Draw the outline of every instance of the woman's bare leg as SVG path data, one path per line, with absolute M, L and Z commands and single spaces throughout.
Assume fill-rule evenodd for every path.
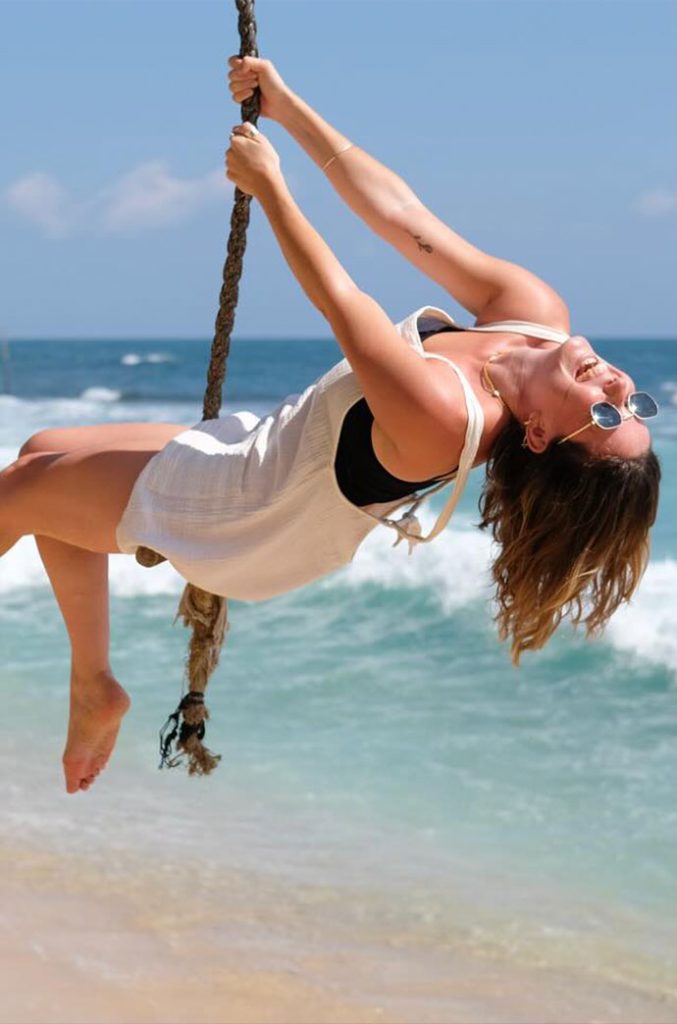
M 106 546 L 106 541 L 72 529 L 74 522 L 68 524 L 69 541 L 40 533 L 28 510 L 21 524 L 2 513 L 3 483 L 12 480 L 5 496 L 14 488 L 17 510 L 26 506 L 26 495 L 22 500 L 20 490 L 33 488 L 33 502 L 54 501 L 56 513 L 62 506 L 65 499 L 87 515 L 87 487 L 94 486 L 101 467 L 97 465 L 97 450 L 82 448 L 96 440 L 100 442 L 99 453 L 116 444 L 138 454 L 127 460 L 125 451 L 113 450 L 121 459 L 106 462 L 116 476 L 115 465 L 121 467 L 119 486 L 114 485 L 107 496 L 114 500 L 109 512 L 112 519 L 123 510 L 139 471 L 154 454 L 185 427 L 167 424 L 121 424 L 108 426 L 44 431 L 30 439 L 22 449 L 25 457 L 0 476 L 0 524 L 16 538 L 16 533 L 36 533 L 36 542 L 72 643 L 70 718 L 64 761 L 67 791 L 73 793 L 89 786 L 111 755 L 122 718 L 129 706 L 129 698 L 112 673 L 109 660 L 108 553 L 101 550 L 89 550 L 73 540 Z M 40 517 L 53 533 L 60 531 L 58 517 L 47 513 Z M 65 459 L 65 449 L 87 456 L 74 466 Z M 36 468 L 31 468 L 31 457 L 41 452 L 44 457 Z M 60 454 L 49 447 L 57 442 L 63 446 Z M 104 536 L 110 537 L 110 525 L 103 524 Z M 69 518 L 74 521 L 77 516 L 72 509 Z M 88 509 L 96 513 L 96 501 Z
M 159 450 L 179 433 L 190 428 L 170 423 L 126 422 L 128 423 L 111 423 L 88 426 L 46 429 L 34 434 L 21 448 L 21 455 L 39 452 L 57 452 L 62 453 L 95 446 L 118 448 L 122 450 Z
M 87 789 L 106 764 L 113 750 L 122 719 L 130 704 L 128 695 L 113 675 L 109 660 L 110 629 L 109 622 L 108 555 L 89 551 L 49 537 L 37 536 L 36 542 L 67 629 L 71 646 L 70 701 L 69 729 L 63 758 L 66 787 L 69 793 Z

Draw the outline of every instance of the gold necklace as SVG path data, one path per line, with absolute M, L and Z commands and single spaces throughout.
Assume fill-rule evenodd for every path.
M 501 353 L 499 352 L 491 355 L 483 365 L 481 372 L 481 378 L 483 386 L 491 395 L 499 399 L 506 408 L 508 407 L 497 388 L 495 386 L 490 376 L 487 368 L 489 364 L 497 359 Z
M 494 384 L 488 372 L 487 365 L 496 360 L 502 354 L 498 352 L 489 357 L 483 366 L 481 372 L 481 378 L 483 386 L 491 395 L 499 399 L 511 416 L 515 416 L 507 404 Z M 523 448 L 528 448 L 527 434 L 525 433 L 522 443 Z M 523 426 L 528 427 L 530 419 L 523 422 Z

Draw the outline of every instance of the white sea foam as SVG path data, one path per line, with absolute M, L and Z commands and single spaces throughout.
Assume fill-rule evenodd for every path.
M 488 570 L 491 553 L 491 543 L 489 537 L 471 526 L 468 517 L 457 516 L 453 526 L 441 534 L 431 544 L 419 544 L 410 556 L 403 542 L 393 549 L 394 531 L 378 526 L 365 540 L 352 563 L 344 570 L 326 582 L 325 587 L 346 585 L 354 587 L 373 582 L 387 589 L 410 589 L 423 588 L 433 590 L 446 613 L 478 599 L 490 597 L 490 583 Z M 424 535 L 434 526 L 435 516 L 430 511 L 419 513 Z
M 82 395 L 78 398 L 53 397 L 24 399 L 13 395 L 0 395 L 0 429 L 4 428 L 19 420 L 24 424 L 28 424 L 31 416 L 36 413 L 40 414 L 47 410 L 64 416 L 69 415 L 77 424 L 77 416 L 82 415 L 83 409 Z
M 677 405 L 677 385 L 674 381 L 668 380 L 661 385 L 662 390 L 667 393 L 668 401 L 673 405 Z
M 80 397 L 74 398 L 51 397 L 26 399 L 0 394 L 0 443 L 4 454 L 12 448 L 10 458 L 5 458 L 4 465 L 13 460 L 20 446 L 29 436 L 41 429 L 80 426 L 96 423 L 133 421 L 171 422 L 193 424 L 200 418 L 199 403 L 190 401 L 156 400 L 130 403 L 120 400 L 120 393 L 111 389 L 93 387 L 85 390 Z M 224 413 L 230 411 L 230 406 L 226 403 Z
M 121 359 L 121 365 L 134 366 L 145 363 L 153 364 L 170 363 L 176 362 L 175 357 L 165 353 L 151 353 L 147 355 L 140 355 L 136 353 L 127 353 Z
M 2 558 L 0 574 L 0 594 L 7 594 L 15 592 L 18 588 L 33 588 L 48 587 L 49 583 L 40 560 L 32 537 L 24 537 Z M 2 610 L 0 605 L 0 615 Z
M 471 525 L 469 517 L 458 517 L 454 525 L 442 534 L 430 545 L 420 545 L 410 557 L 402 544 L 392 551 L 390 532 L 379 528 L 368 536 L 351 565 L 325 582 L 324 586 L 358 586 L 368 583 L 376 583 L 385 588 L 431 588 L 447 612 L 491 595 L 489 569 L 492 547 L 490 539 Z M 610 621 L 605 633 L 606 641 L 616 649 L 677 672 L 677 561 L 667 558 L 651 563 L 632 602 L 621 607 Z M 433 518 L 429 512 L 422 520 L 425 533 L 432 527 Z
M 606 639 L 618 650 L 636 655 L 653 664 L 666 665 L 673 673 L 677 671 L 677 561 L 668 558 L 650 564 L 635 596 L 631 603 L 621 607 L 611 620 L 606 631 Z
M 121 397 L 121 392 L 116 390 L 100 386 L 93 386 L 86 389 L 81 393 L 80 398 L 86 401 L 95 402 L 113 402 L 118 401 Z
M 110 559 L 110 587 L 113 594 L 120 597 L 130 597 L 165 593 L 178 594 L 185 585 L 185 581 L 168 563 L 164 563 L 149 570 L 139 565 L 134 558 L 127 556 L 115 556 Z
M 165 563 L 150 570 L 142 568 L 131 556 L 113 556 L 110 560 L 110 588 L 113 595 L 124 597 L 169 593 L 179 593 L 185 583 L 170 565 Z M 0 594 L 15 593 L 20 590 L 49 587 L 49 582 L 32 537 L 23 537 L 2 560 L 0 575 Z
M 0 436 L 4 448 L 14 441 L 18 447 L 32 432 L 49 427 L 74 426 L 79 425 L 103 415 L 101 404 L 102 400 L 108 406 L 120 396 L 118 392 L 113 393 L 106 389 L 93 388 L 85 390 L 79 398 L 48 398 L 27 400 L 11 396 L 0 396 Z M 100 390 L 115 397 L 105 397 L 97 394 Z

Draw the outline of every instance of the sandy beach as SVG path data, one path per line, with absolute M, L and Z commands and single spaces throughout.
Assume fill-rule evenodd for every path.
M 107 867 L 15 848 L 2 855 L 2 936 L 0 943 L 3 1000 L 0 1018 L 5 1024 L 307 1024 L 414 1024 L 521 1024 L 598 1022 L 602 1024 L 675 1024 L 677 1000 L 643 993 L 634 987 L 520 964 L 488 954 L 471 956 L 460 950 L 424 949 L 411 936 L 392 934 L 388 942 L 368 942 L 369 928 L 350 939 L 340 918 L 331 929 L 331 894 L 318 889 L 295 893 L 282 918 L 274 884 L 260 877 L 258 900 L 254 895 L 251 877 L 232 878 L 241 890 L 224 901 L 222 891 L 212 899 L 199 882 L 192 887 L 189 869 L 183 881 L 165 864 L 139 866 L 135 875 L 131 863 Z M 260 896 L 266 892 L 271 901 L 268 920 Z M 304 904 L 306 913 L 290 914 L 288 908 Z

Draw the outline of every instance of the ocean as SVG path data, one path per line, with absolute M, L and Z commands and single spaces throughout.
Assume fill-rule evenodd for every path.
M 0 563 L 0 641 L 3 704 L 1 839 L 4 944 L 76 987 L 55 983 L 44 997 L 26 989 L 0 1013 L 1 1020 L 92 1020 L 71 992 L 85 983 L 140 996 L 112 1020 L 225 1020 L 204 1001 L 164 1017 L 158 991 L 182 978 L 206 993 L 236 969 L 275 979 L 277 1015 L 241 1019 L 304 1021 L 303 1005 L 320 1020 L 477 1021 L 677 1021 L 677 476 L 677 341 L 592 339 L 597 351 L 628 371 L 662 406 L 652 431 L 664 476 L 649 569 L 632 603 L 615 614 L 603 637 L 591 642 L 564 625 L 543 651 L 526 655 L 518 671 L 496 638 L 488 573 L 491 541 L 477 529 L 480 469 L 445 534 L 410 557 L 384 530 L 373 531 L 350 566 L 300 591 L 260 603 L 230 602 L 231 628 L 219 668 L 210 683 L 208 745 L 224 758 L 211 778 L 189 779 L 181 770 L 158 771 L 158 731 L 180 698 L 187 633 L 173 621 L 183 582 L 168 565 L 145 571 L 130 556 L 111 556 L 112 666 L 134 700 L 111 763 L 89 793 L 65 796 L 60 763 L 68 711 L 69 654 L 65 631 L 31 537 L 23 539 Z M 199 420 L 209 346 L 205 341 L 28 341 L 11 344 L 0 403 L 0 460 L 6 466 L 29 435 L 44 427 L 107 422 L 163 420 L 191 425 Z M 234 340 L 223 411 L 267 412 L 286 395 L 300 391 L 342 355 L 332 340 Z M 429 526 L 440 501 L 421 518 Z

